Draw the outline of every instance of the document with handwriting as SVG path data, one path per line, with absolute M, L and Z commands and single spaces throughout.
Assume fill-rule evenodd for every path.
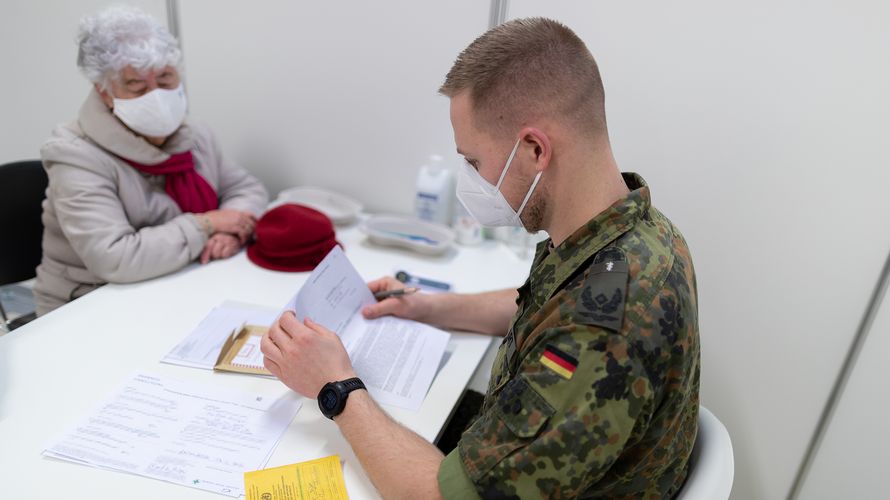
M 283 433 L 301 406 L 301 399 L 290 390 L 281 390 L 274 396 L 244 393 L 143 373 L 136 373 L 121 386 L 99 407 L 44 450 L 45 456 L 148 477 L 236 497 L 244 493 L 243 473 L 264 467 Z
M 450 336 L 447 332 L 415 321 L 392 317 L 367 320 L 360 314 L 363 307 L 376 302 L 367 285 L 339 246 L 335 246 L 311 274 L 304 285 L 285 307 L 294 312 L 300 321 L 307 317 L 338 334 L 349 354 L 357 374 L 363 380 L 374 399 L 381 403 L 416 410 L 420 408 L 432 382 L 446 349 Z

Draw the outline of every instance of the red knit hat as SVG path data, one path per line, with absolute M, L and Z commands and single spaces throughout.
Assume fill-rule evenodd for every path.
M 295 272 L 312 271 L 337 243 L 334 228 L 329 218 L 323 214 L 311 208 L 295 204 L 283 204 L 267 212 L 258 220 L 255 231 L 255 240 L 247 250 L 247 255 L 252 262 L 261 267 L 278 271 Z

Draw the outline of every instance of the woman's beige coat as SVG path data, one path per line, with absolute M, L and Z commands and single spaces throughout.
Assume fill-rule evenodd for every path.
M 260 215 L 268 201 L 267 192 L 258 180 L 225 158 L 209 128 L 188 120 L 159 149 L 136 135 L 116 118 L 93 89 L 74 123 L 57 127 L 40 151 L 49 180 L 46 199 L 43 204 L 43 254 L 34 289 L 38 313 L 43 314 L 108 282 L 125 283 L 144 280 L 176 271 L 197 258 L 208 239 L 193 214 L 183 213 L 164 190 L 165 178 L 142 173 L 123 161 L 120 156 L 149 166 L 163 162 L 172 154 L 192 150 L 197 172 L 217 191 L 221 209 L 238 209 Z

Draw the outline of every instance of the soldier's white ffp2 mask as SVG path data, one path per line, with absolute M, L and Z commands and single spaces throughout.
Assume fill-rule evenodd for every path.
M 113 113 L 132 130 L 146 137 L 167 137 L 177 130 L 183 122 L 186 114 L 187 103 L 182 83 L 176 89 L 167 89 L 157 88 L 137 98 L 125 99 L 113 98 Z
M 472 216 L 482 225 L 488 227 L 523 227 L 520 216 L 541 177 L 542 172 L 538 172 L 525 197 L 517 210 L 514 210 L 499 189 L 512 162 L 518 149 L 521 139 L 518 139 L 507 160 L 496 185 L 492 185 L 487 181 L 472 167 L 465 162 L 458 176 L 456 190 L 457 198 Z

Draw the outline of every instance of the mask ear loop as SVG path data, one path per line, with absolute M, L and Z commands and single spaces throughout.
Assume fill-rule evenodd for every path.
M 511 165 L 512 161 L 514 158 L 522 138 L 519 138 L 513 148 L 509 156 L 496 185 L 495 186 L 498 191 L 506 174 Z
M 544 171 L 540 171 L 536 176 L 528 192 L 520 206 L 517 212 L 517 217 L 521 214 L 523 210 L 533 193 L 535 188 L 539 181 L 543 172 Z

